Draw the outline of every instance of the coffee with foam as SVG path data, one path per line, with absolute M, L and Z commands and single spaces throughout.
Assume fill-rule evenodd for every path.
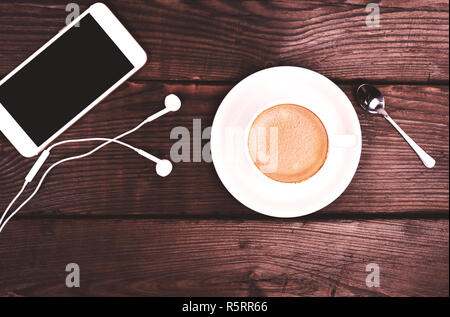
M 293 104 L 282 104 L 272 107 L 260 113 L 254 121 L 249 132 L 248 145 L 251 158 L 253 162 L 260 171 L 273 180 L 285 183 L 298 183 L 304 181 L 317 173 L 323 165 L 327 157 L 328 149 L 328 137 L 326 129 L 320 119 L 311 111 L 304 107 Z

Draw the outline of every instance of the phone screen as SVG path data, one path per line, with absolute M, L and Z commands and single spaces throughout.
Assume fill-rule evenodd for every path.
M 38 147 L 41 145 L 133 69 L 133 65 L 91 15 L 87 14 L 80 22 L 79 27 L 73 27 L 64 34 L 4 83 L 0 87 L 0 102 Z

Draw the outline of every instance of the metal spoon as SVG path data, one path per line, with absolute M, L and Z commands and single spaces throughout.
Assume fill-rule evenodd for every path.
M 426 167 L 431 168 L 435 167 L 435 160 L 429 155 L 406 134 L 394 121 L 388 114 L 385 109 L 385 104 L 384 97 L 380 91 L 372 85 L 367 84 L 363 84 L 358 87 L 356 94 L 357 101 L 362 108 L 368 112 L 374 114 L 378 114 L 383 115 L 386 120 L 390 122 L 403 137 L 408 143 L 416 153 Z

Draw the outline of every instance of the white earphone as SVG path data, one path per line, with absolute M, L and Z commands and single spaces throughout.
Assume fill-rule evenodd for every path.
M 114 138 L 92 138 L 69 140 L 59 142 L 54 144 L 42 152 L 38 159 L 25 178 L 25 181 L 21 189 L 5 210 L 0 219 L 0 233 L 12 217 L 18 212 L 36 195 L 50 171 L 59 165 L 69 161 L 80 159 L 91 155 L 108 145 L 114 143 L 121 145 L 130 149 L 142 156 L 156 163 L 156 172 L 159 176 L 164 177 L 168 176 L 171 172 L 173 168 L 172 163 L 168 160 L 164 159 L 160 159 L 141 149 L 137 148 L 119 140 L 120 139 L 136 131 L 146 124 L 170 112 L 174 112 L 179 110 L 181 106 L 181 101 L 174 93 L 166 96 L 164 103 L 166 108 L 150 116 L 134 128 L 129 130 Z M 44 173 L 34 191 L 26 200 L 5 219 L 5 217 L 11 208 L 24 191 L 28 184 L 32 182 L 50 155 L 51 150 L 58 146 L 69 143 L 88 142 L 105 141 L 90 151 L 80 155 L 70 157 L 59 161 L 50 166 Z

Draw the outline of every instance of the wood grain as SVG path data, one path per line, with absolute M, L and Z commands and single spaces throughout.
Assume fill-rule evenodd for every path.
M 449 127 L 448 86 L 381 85 L 380 89 L 386 96 L 389 112 L 404 130 L 437 160 L 437 166 L 431 170 L 424 168 L 409 146 L 383 118 L 370 115 L 355 107 L 363 130 L 363 150 L 360 164 L 354 179 L 343 195 L 335 202 L 321 211 L 319 215 L 373 213 L 378 215 L 396 213 L 422 213 L 426 216 L 431 212 L 437 212 L 448 217 L 449 199 Z M 91 157 L 63 165 L 54 170 L 35 199 L 23 210 L 22 214 L 33 215 L 150 215 L 167 217 L 185 215 L 254 217 L 255 213 L 238 203 L 221 184 L 216 174 L 212 163 L 200 162 L 177 163 L 171 176 L 164 179 L 156 176 L 154 164 L 128 150 L 112 144 Z M 210 126 L 218 105 L 232 86 L 228 85 L 203 84 L 173 84 L 150 82 L 129 82 L 102 103 L 64 134 L 60 139 L 70 139 L 84 137 L 113 137 L 141 122 L 144 118 L 162 108 L 161 103 L 167 93 L 175 92 L 181 96 L 184 104 L 179 112 L 161 118 L 125 140 L 162 158 L 169 158 L 170 149 L 177 140 L 170 140 L 171 129 L 178 126 L 188 127 L 192 136 L 193 118 L 202 119 L 202 128 Z M 0 140 L 0 206 L 5 206 L 16 194 L 33 162 L 20 157 L 2 136 Z M 55 150 L 52 161 L 92 149 L 93 144 L 79 144 Z M 355 86 L 343 85 L 343 89 L 354 102 L 352 92 Z
M 365 22 L 368 14 L 365 10 L 366 2 L 362 1 L 247 1 L 162 1 L 114 0 L 107 3 L 142 44 L 150 56 L 150 61 L 138 75 L 140 79 L 153 80 L 236 81 L 258 70 L 274 65 L 289 65 L 300 66 L 315 70 L 336 80 L 353 81 L 357 79 L 410 83 L 441 83 L 449 81 L 449 26 L 448 1 L 383 1 L 380 5 L 380 27 L 368 27 Z M 0 75 L 5 75 L 55 34 L 65 25 L 67 0 L 45 0 L 38 3 L 27 1 L 1 1 L 0 6 Z M 83 10 L 96 0 L 79 0 Z
M 159 119 L 125 140 L 162 158 L 169 158 L 170 149 L 177 140 L 170 140 L 170 131 L 178 125 L 193 130 L 193 119 L 202 119 L 202 128 L 210 126 L 221 101 L 234 84 L 255 71 L 277 65 L 294 65 L 316 70 L 337 82 L 354 103 L 353 91 L 360 80 L 376 83 L 386 97 L 389 112 L 404 130 L 438 161 L 433 170 L 425 169 L 410 148 L 387 122 L 356 108 L 363 134 L 363 150 L 359 168 L 351 184 L 339 199 L 319 212 L 304 218 L 282 220 L 260 216 L 237 202 L 220 183 L 211 162 L 178 162 L 171 177 L 163 179 L 156 176 L 154 164 L 119 146 L 111 145 L 92 157 L 60 166 L 52 172 L 37 196 L 6 228 L 0 236 L 0 296 L 394 296 L 449 296 L 449 88 L 449 0 L 380 1 L 380 27 L 365 26 L 367 0 L 298 1 L 214 0 L 111 0 L 108 5 L 149 53 L 150 61 L 139 73 L 65 133 L 59 140 L 83 137 L 112 137 L 132 127 L 161 108 L 165 94 L 176 93 L 184 100 L 180 112 Z M 1 0 L 0 5 L 0 78 L 8 73 L 65 26 L 67 0 Z M 33 161 L 22 158 L 0 134 L 0 212 L 6 206 L 19 189 Z M 73 261 L 81 266 L 81 289 L 70 289 L 65 286 L 65 266 Z M 91 149 L 94 144 L 79 144 L 54 150 L 50 162 Z M 368 263 L 379 263 L 381 288 L 368 288 L 365 283 Z M 97 1 L 77 0 L 83 10 Z
M 21 220 L 12 222 L 0 239 L 0 295 L 21 296 L 105 296 L 355 296 L 449 296 L 448 281 L 449 232 L 448 221 L 402 220 L 340 221 L 326 222 L 304 221 L 233 221 L 201 220 L 48 220 Z M 78 290 L 65 287 L 66 265 L 74 262 L 79 264 L 81 272 L 81 286 Z M 380 266 L 380 288 L 368 288 L 365 283 L 367 275 L 365 268 L 371 262 Z

